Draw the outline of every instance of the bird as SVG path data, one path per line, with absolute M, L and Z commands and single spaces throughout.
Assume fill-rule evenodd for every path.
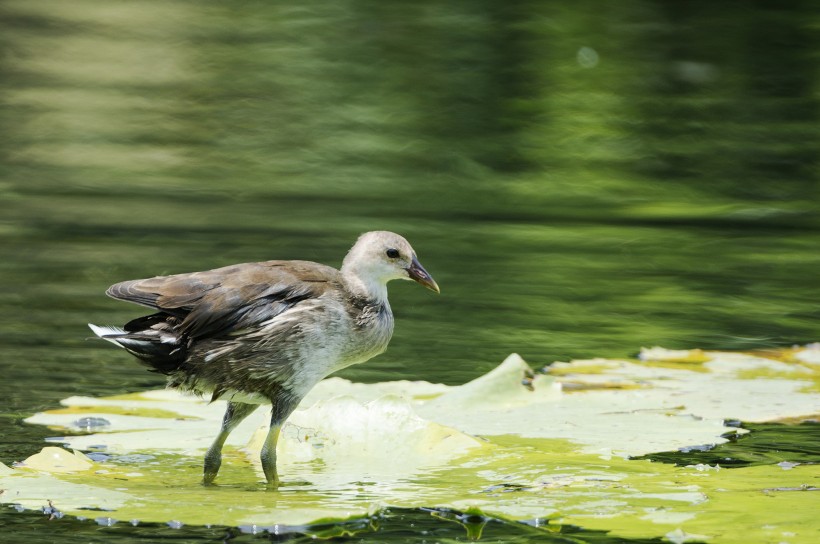
M 210 270 L 125 281 L 110 286 L 105 293 L 112 298 L 149 307 L 155 312 L 129 321 L 122 327 L 88 325 L 96 335 L 128 351 L 151 369 L 167 376 L 167 387 L 228 402 L 218 435 L 205 454 L 202 484 L 213 485 L 221 465 L 223 444 L 238 424 L 263 404 L 271 404 L 270 426 L 260 456 L 267 486 L 276 490 L 280 483 L 275 452 L 281 427 L 307 393 L 326 376 L 351 365 L 362 363 L 385 351 L 393 333 L 394 319 L 388 299 L 387 283 L 392 280 L 411 280 L 439 294 L 439 286 L 419 261 L 407 239 L 389 231 L 374 231 L 361 234 L 344 258 L 340 269 L 303 260 L 276 260 L 231 265 Z

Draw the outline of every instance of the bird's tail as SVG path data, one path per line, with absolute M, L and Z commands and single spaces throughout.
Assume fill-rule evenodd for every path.
M 177 337 L 152 328 L 147 328 L 143 330 L 133 331 L 111 326 L 99 326 L 88 323 L 89 328 L 100 338 L 123 348 L 135 356 L 154 370 L 166 374 L 178 369 L 185 359 L 185 348 L 180 343 Z
M 116 339 L 116 337 L 127 334 L 123 329 L 111 326 L 99 326 L 89 323 L 88 325 L 94 334 L 100 338 L 108 341 L 122 347 Z

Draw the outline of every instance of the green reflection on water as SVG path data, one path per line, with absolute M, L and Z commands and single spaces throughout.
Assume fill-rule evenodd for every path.
M 706 445 L 684 451 L 655 453 L 635 458 L 671 463 L 681 466 L 701 464 L 716 465 L 726 468 L 736 468 L 761 465 L 780 464 L 787 470 L 796 464 L 820 464 L 820 425 L 816 422 L 804 422 L 798 425 L 786 425 L 774 423 L 745 423 L 741 426 L 750 431 L 750 434 L 736 435 L 728 442 L 711 447 Z

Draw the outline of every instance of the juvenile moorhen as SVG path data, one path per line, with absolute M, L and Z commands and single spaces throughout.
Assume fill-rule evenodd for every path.
M 386 283 L 395 279 L 410 279 L 438 293 L 438 285 L 419 262 L 411 245 L 401 236 L 384 230 L 362 234 L 344 259 L 340 270 L 309 261 L 272 261 L 238 264 L 212 270 L 120 282 L 107 289 L 108 296 L 153 308 L 157 312 L 129 321 L 123 328 L 89 325 L 95 334 L 126 349 L 151 368 L 168 376 L 169 387 L 228 401 L 220 433 L 205 455 L 203 484 L 212 484 L 221 465 L 221 450 L 230 432 L 261 404 L 272 404 L 270 428 L 261 452 L 262 466 L 269 486 L 277 488 L 276 446 L 281 426 L 311 388 L 329 374 L 384 352 L 392 335 L 394 322 L 387 295 Z

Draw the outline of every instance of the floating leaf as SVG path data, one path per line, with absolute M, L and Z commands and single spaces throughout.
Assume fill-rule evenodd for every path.
M 643 361 L 670 362 L 697 364 L 709 361 L 710 357 L 703 351 L 699 349 L 685 350 L 670 350 L 659 347 L 641 348 L 639 355 L 639 359 Z
M 92 462 L 86 456 L 79 452 L 72 453 L 60 448 L 54 447 L 45 447 L 39 453 L 31 456 L 21 463 L 21 467 L 52 473 L 64 473 L 85 471 L 92 467 Z
M 726 470 L 711 462 L 680 466 L 629 457 L 683 449 L 692 455 L 717 453 L 731 432 L 741 432 L 725 420 L 762 421 L 817 414 L 820 395 L 805 388 L 816 379 L 817 368 L 788 356 L 769 357 L 737 353 L 702 352 L 702 361 L 667 367 L 652 361 L 593 360 L 551 364 L 542 375 L 533 372 L 519 356 L 512 356 L 493 371 L 465 385 L 454 387 L 415 381 L 359 385 L 336 377 L 318 384 L 284 426 L 279 447 L 280 473 L 285 484 L 276 492 L 266 491 L 257 458 L 268 415 L 261 409 L 236 429 L 227 443 L 218 487 L 200 487 L 202 454 L 216 434 L 225 406 L 165 390 L 100 399 L 73 397 L 63 402 L 66 408 L 34 415 L 28 422 L 74 430 L 79 416 L 104 419 L 109 425 L 89 428 L 97 433 L 51 439 L 75 449 L 94 452 L 90 459 L 51 446 L 14 469 L 0 467 L 1 500 L 41 509 L 50 498 L 58 511 L 74 516 L 91 507 L 110 511 L 101 518 L 280 529 L 366 518 L 388 507 L 429 508 L 471 527 L 476 538 L 487 515 L 513 520 L 545 520 L 602 530 L 624 537 L 662 537 L 678 543 L 702 538 L 726 543 L 753 540 L 812 541 L 820 527 L 813 504 L 808 500 L 820 479 L 819 466 L 772 455 L 766 464 Z M 366 530 L 366 524 L 340 525 L 345 531 Z

